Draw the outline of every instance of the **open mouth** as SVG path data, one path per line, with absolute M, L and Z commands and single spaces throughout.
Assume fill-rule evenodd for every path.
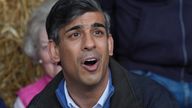
M 88 65 L 89 66 L 93 65 L 97 63 L 97 59 L 93 58 L 94 59 L 89 59 L 84 61 L 84 65 Z
M 83 65 L 82 65 L 84 69 L 90 72 L 96 71 L 98 67 L 98 59 L 96 58 L 88 58 L 84 60 L 83 61 Z

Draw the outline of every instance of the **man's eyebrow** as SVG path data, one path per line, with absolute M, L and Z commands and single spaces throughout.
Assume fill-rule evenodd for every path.
M 95 23 L 92 25 L 90 26 L 94 28 L 97 27 L 101 27 L 105 28 L 105 25 L 100 23 Z
M 65 31 L 65 33 L 69 32 L 70 31 L 82 28 L 84 27 L 81 25 L 77 25 L 75 26 L 74 26 Z M 90 26 L 93 28 L 97 27 L 101 27 L 105 28 L 105 25 L 100 23 L 95 23 Z
M 64 32 L 66 33 L 70 31 L 82 28 L 82 26 L 80 25 L 76 25 L 78 26 L 74 26 Z

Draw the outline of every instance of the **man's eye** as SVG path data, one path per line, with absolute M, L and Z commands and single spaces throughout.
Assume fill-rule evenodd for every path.
M 104 35 L 104 32 L 102 31 L 96 30 L 98 31 L 94 31 L 93 35 L 96 36 L 100 36 Z
M 80 33 L 77 32 L 72 34 L 68 37 L 71 38 L 76 38 L 80 36 Z
M 71 35 L 74 37 L 80 36 L 80 33 L 75 33 Z

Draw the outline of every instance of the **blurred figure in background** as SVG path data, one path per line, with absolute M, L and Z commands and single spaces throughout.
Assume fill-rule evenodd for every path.
M 7 108 L 2 98 L 0 98 L 0 108 Z
M 51 80 L 61 69 L 61 68 L 58 64 L 53 62 L 53 61 L 50 57 L 48 51 L 48 39 L 47 34 L 45 28 L 45 24 L 46 18 L 52 6 L 58 0 L 47 0 L 33 13 L 31 18 L 28 24 L 27 32 L 24 41 L 24 51 L 34 62 L 39 63 L 42 67 L 45 73 L 45 75 L 38 79 L 35 83 L 28 85 L 25 87 L 20 89 L 17 94 L 18 96 L 14 105 L 14 108 L 23 108 L 27 107 L 27 106 L 35 95 L 39 93 Z
M 118 62 L 122 65 L 128 70 L 142 76 L 146 76 L 156 81 L 161 84 L 169 90 L 175 96 L 179 103 L 181 108 L 192 108 L 192 13 L 192 0 L 99 0 L 104 10 L 110 14 L 112 23 L 112 32 L 115 44 L 115 50 L 114 55 Z

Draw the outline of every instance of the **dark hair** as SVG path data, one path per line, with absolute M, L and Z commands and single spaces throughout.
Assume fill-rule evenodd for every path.
M 105 12 L 103 12 L 99 4 L 96 0 L 59 0 L 52 8 L 47 18 L 46 23 L 46 29 L 48 34 L 48 38 L 53 40 L 56 44 L 59 44 L 59 33 L 58 33 L 61 28 L 65 26 L 71 21 L 87 12 L 91 12 L 98 11 L 103 13 L 105 18 L 105 22 L 106 28 L 107 33 L 109 33 L 110 24 L 109 17 Z

